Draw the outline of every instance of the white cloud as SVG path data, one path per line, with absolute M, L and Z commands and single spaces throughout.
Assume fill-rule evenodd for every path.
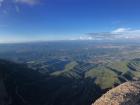
M 118 29 L 111 31 L 114 33 L 120 33 L 125 32 L 130 30 L 130 28 L 118 28 Z
M 40 0 L 0 0 L 0 6 L 2 6 L 2 4 L 6 1 L 11 2 L 9 3 L 14 3 L 23 4 L 30 5 L 31 6 L 36 5 L 40 3 Z
M 105 32 L 93 33 L 89 33 L 85 36 L 81 38 L 84 39 L 89 39 L 90 37 L 90 40 L 116 40 L 120 39 L 118 40 L 128 39 L 132 40 L 133 39 L 140 39 L 140 29 L 136 29 L 126 28 L 118 28 L 110 32 Z
M 0 7 L 3 14 L 6 15 L 10 12 L 14 10 L 18 13 L 19 13 L 21 8 L 20 7 L 21 5 L 19 4 L 25 4 L 23 5 L 32 6 L 30 7 L 41 4 L 43 0 L 0 0 Z M 5 4 L 7 5 L 4 5 Z
M 15 0 L 15 3 L 26 4 L 31 6 L 39 4 L 41 2 L 38 0 Z
M 81 40 L 92 40 L 93 38 L 89 36 L 82 36 L 78 38 Z
M 0 6 L 1 8 L 3 1 L 4 3 L 4 0 L 0 0 Z
M 130 39 L 136 39 L 140 38 L 140 29 L 136 29 L 126 28 L 119 28 L 115 30 L 110 33 L 118 34 L 119 37 Z

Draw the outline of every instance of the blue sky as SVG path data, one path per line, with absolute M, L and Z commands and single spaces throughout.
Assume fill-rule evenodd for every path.
M 24 41 L 47 40 L 82 39 L 96 39 L 100 40 L 102 38 L 106 38 L 112 35 L 111 39 L 116 38 L 138 38 L 140 33 L 140 0 L 0 0 L 0 42 Z

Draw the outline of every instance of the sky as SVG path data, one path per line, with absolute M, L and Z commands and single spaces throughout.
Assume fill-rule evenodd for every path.
M 123 39 L 136 39 L 140 38 L 140 0 L 0 0 L 0 43 L 7 42 L 35 41 L 58 40 L 78 40 L 76 39 L 85 40 L 101 40 L 108 39 L 106 40 Z

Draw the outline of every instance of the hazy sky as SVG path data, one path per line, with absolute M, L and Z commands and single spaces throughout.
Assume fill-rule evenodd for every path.
M 101 40 L 101 38 L 111 38 L 109 39 L 118 38 L 138 38 L 140 33 L 140 0 L 0 0 L 0 42 L 20 41 L 41 40 L 46 40 L 69 39 L 96 39 Z

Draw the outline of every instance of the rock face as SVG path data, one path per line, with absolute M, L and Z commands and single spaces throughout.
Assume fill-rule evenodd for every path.
M 140 105 L 140 82 L 127 82 L 123 84 L 122 84 L 117 87 L 112 89 L 105 94 L 91 105 Z

